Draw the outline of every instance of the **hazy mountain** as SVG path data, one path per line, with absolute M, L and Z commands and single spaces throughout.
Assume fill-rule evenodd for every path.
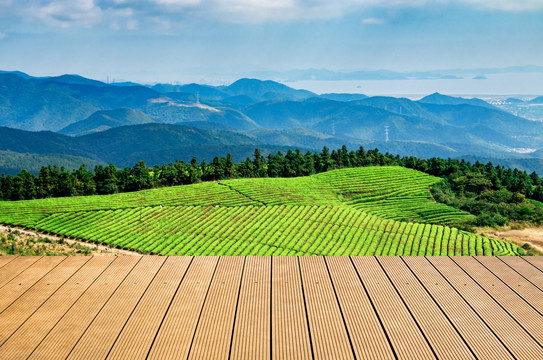
M 360 145 L 360 140 L 343 136 L 334 136 L 313 130 L 305 129 L 289 129 L 283 130 L 261 129 L 246 132 L 247 135 L 254 138 L 262 143 L 269 144 L 277 144 L 296 147 L 320 150 L 325 146 L 331 148 L 339 148 L 343 145 L 345 145 L 352 149 L 357 149 Z
M 157 84 L 152 87 L 129 84 L 108 84 L 75 75 L 41 78 L 34 78 L 22 73 L 0 71 L 0 126 L 36 131 L 51 130 L 79 137 L 74 139 L 49 132 L 20 134 L 2 128 L 0 150 L 36 154 L 70 154 L 105 162 L 113 161 L 127 164 L 138 157 L 156 160 L 176 156 L 197 156 L 224 155 L 227 148 L 241 156 L 256 145 L 271 144 L 270 151 L 275 147 L 299 147 L 307 149 L 321 149 L 324 145 L 333 148 L 344 144 L 356 149 L 360 144 L 380 144 L 406 156 L 411 151 L 421 157 L 469 155 L 504 157 L 519 157 L 515 152 L 543 148 L 543 122 L 531 121 L 498 109 L 480 99 L 464 99 L 435 93 L 418 101 L 389 97 L 367 97 L 362 94 L 324 94 L 319 96 L 306 90 L 297 90 L 277 82 L 243 78 L 227 86 Z M 533 112 L 541 98 L 519 103 L 519 107 Z M 188 124 L 193 127 L 179 127 L 159 124 Z M 385 142 L 385 127 L 388 127 L 389 142 Z M 537 151 L 529 156 L 543 156 Z M 245 149 L 236 152 L 235 146 Z
M 173 102 L 159 102 L 150 104 L 140 109 L 145 113 L 157 119 L 157 122 L 175 124 L 198 121 L 198 122 L 207 121 L 218 123 L 227 127 L 242 130 L 252 130 L 260 127 L 255 121 L 243 113 L 237 110 L 225 107 L 217 108 L 201 104 L 181 104 Z
M 48 132 L 31 132 L 20 130 L 0 127 L 0 138 L 4 139 L 0 144 L 0 150 L 20 153 L 45 154 L 60 154 L 80 156 L 102 162 L 115 164 L 119 166 L 130 166 L 139 160 L 144 160 L 151 165 L 172 162 L 178 159 L 191 161 L 192 156 L 197 156 L 201 161 L 204 157 L 209 160 L 216 156 L 225 156 L 227 152 L 235 153 L 238 160 L 242 160 L 251 155 L 255 147 L 260 147 L 261 143 L 255 139 L 239 133 L 227 131 L 197 129 L 193 127 L 163 124 L 142 124 L 144 125 L 123 126 L 104 131 L 78 137 L 74 137 Z M 262 147 L 270 150 L 283 147 Z
M 471 156 L 463 156 L 462 158 L 473 163 L 473 162 L 478 161 L 484 163 L 492 162 L 494 166 L 499 165 L 514 169 L 515 168 L 530 173 L 534 171 L 540 176 L 543 174 L 543 159 L 537 158 L 505 158 L 505 159 L 493 157 L 487 157 L 475 156 L 469 155 Z
M 153 89 L 169 96 L 176 93 L 187 94 L 198 94 L 202 99 L 213 100 L 220 100 L 230 96 L 230 95 L 212 86 L 196 84 L 192 84 L 182 85 L 158 84 L 153 86 L 152 89 Z
M 138 110 L 127 108 L 123 108 L 119 109 L 97 111 L 88 118 L 84 120 L 71 124 L 63 129 L 59 131 L 59 133 L 69 135 L 77 135 L 75 136 L 85 135 L 90 133 L 104 131 L 113 128 L 126 125 L 133 125 L 157 122 L 154 119 Z
M 509 98 L 505 100 L 506 103 L 513 104 L 520 104 L 524 103 L 524 101 L 520 99 L 516 98 Z
M 385 140 L 384 126 L 389 126 L 389 136 L 391 140 L 430 141 L 436 143 L 459 143 L 474 144 L 497 143 L 511 147 L 535 146 L 542 143 L 542 139 L 531 134 L 543 134 L 543 124 L 523 119 L 499 110 L 469 105 L 439 105 L 414 102 L 408 99 L 376 97 L 357 101 L 343 102 L 313 98 L 298 102 L 290 101 L 261 102 L 247 108 L 245 113 L 263 128 L 279 130 L 303 128 L 315 130 L 326 134 L 346 136 L 362 140 Z M 531 137 L 518 138 L 522 135 Z
M 142 86 L 121 87 L 109 86 L 103 83 L 71 75 L 67 75 L 55 78 L 30 78 L 26 79 L 16 74 L 0 74 L 0 126 L 7 126 L 20 129 L 37 131 L 42 130 L 58 131 L 73 123 L 84 120 L 99 110 L 110 110 L 124 107 L 137 108 L 145 106 L 152 100 L 160 98 L 161 94 Z
M 14 74 L 6 73 L 0 75 L 0 126 L 6 126 L 14 128 L 37 131 L 42 130 L 59 130 L 74 122 L 84 119 L 101 108 L 76 98 L 59 89 L 57 83 L 48 83 L 33 79 L 26 79 Z
M 251 103 L 269 100 L 300 100 L 316 96 L 316 94 L 306 90 L 297 90 L 280 83 L 274 81 L 242 78 L 227 86 L 214 86 L 195 84 L 180 85 L 162 84 L 156 84 L 151 88 L 172 98 L 185 100 L 189 99 L 188 94 L 196 95 L 197 93 L 202 102 L 215 101 L 222 101 L 231 98 L 226 103 L 230 102 L 237 97 L 242 96 L 244 102 Z M 251 98 L 251 102 L 246 101 Z M 191 100 L 196 97 L 190 97 Z
M 93 150 L 81 147 L 77 139 L 72 137 L 48 131 L 41 131 L 37 132 L 15 129 L 4 127 L 0 127 L 0 150 L 18 152 L 16 153 L 49 154 L 66 154 L 91 158 L 98 161 L 100 159 L 93 154 Z
M 102 86 L 106 86 L 107 84 L 100 81 L 90 79 L 77 75 L 70 74 L 60 75 L 62 76 L 53 77 L 35 78 L 44 82 L 52 82 L 68 84 L 79 85 Z
M 20 76 L 20 77 L 28 79 L 33 77 L 23 72 L 19 71 L 6 71 L 0 70 L 0 74 L 12 74 Z
M 302 101 L 271 101 L 258 103 L 247 108 L 244 112 L 262 127 L 276 130 L 294 128 L 310 128 L 313 124 L 325 119 L 336 118 L 338 112 L 342 109 L 350 107 L 349 103 L 341 102 L 318 98 L 312 98 Z
M 349 93 L 324 93 L 326 94 L 321 94 L 320 97 L 323 98 L 336 101 L 350 101 L 361 100 L 367 98 L 368 98 L 368 96 L 363 94 Z
M 418 101 L 424 103 L 443 105 L 455 105 L 466 104 L 476 106 L 486 107 L 490 108 L 494 108 L 494 106 L 488 103 L 483 100 L 477 98 L 473 98 L 469 99 L 444 95 L 436 92 L 423 98 Z
M 13 175 L 17 174 L 23 169 L 33 173 L 38 173 L 42 166 L 55 165 L 59 167 L 63 167 L 69 170 L 77 169 L 83 164 L 89 169 L 93 170 L 96 165 L 104 165 L 105 163 L 87 158 L 83 157 L 69 155 L 55 154 L 48 154 L 44 155 L 40 154 L 20 153 L 9 151 L 4 151 L 0 150 L 0 174 L 9 174 Z
M 316 96 L 316 94 L 306 90 L 297 90 L 277 82 L 271 81 L 265 81 L 254 79 L 243 78 L 227 86 L 220 89 L 231 96 L 245 95 L 257 100 L 262 100 L 260 101 L 281 99 L 290 100 L 300 100 Z

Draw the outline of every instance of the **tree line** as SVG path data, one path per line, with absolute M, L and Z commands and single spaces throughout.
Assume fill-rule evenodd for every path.
M 484 164 L 477 161 L 473 164 L 464 160 L 435 158 L 421 159 L 411 156 L 402 157 L 387 153 L 383 154 L 378 149 L 366 150 L 362 147 L 355 151 L 349 151 L 345 146 L 331 151 L 326 146 L 319 152 L 305 152 L 288 150 L 285 154 L 279 152 L 264 157 L 257 148 L 252 158 L 236 163 L 229 153 L 224 157 L 216 157 L 210 162 L 199 162 L 194 156 L 189 164 L 182 161 L 149 167 L 141 160 L 133 166 L 118 170 L 113 164 L 96 166 L 92 172 L 83 165 L 77 170 L 71 171 L 51 165 L 41 168 L 37 176 L 25 170 L 16 175 L 0 175 L 0 200 L 23 200 L 56 197 L 121 193 L 161 187 L 237 178 L 276 177 L 290 177 L 305 176 L 341 168 L 368 166 L 387 166 L 396 165 L 414 169 L 443 178 L 443 182 L 433 187 L 432 192 L 436 200 L 467 211 L 477 216 L 476 225 L 500 225 L 512 220 L 543 222 L 543 210 L 534 202 L 527 199 L 543 201 L 543 179 L 534 172 L 530 174 L 517 169 L 513 170 L 490 163 Z

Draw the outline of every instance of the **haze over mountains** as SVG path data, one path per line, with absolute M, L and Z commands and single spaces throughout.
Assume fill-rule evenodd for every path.
M 41 156 L 77 156 L 93 160 L 89 164 L 112 162 L 118 166 L 129 166 L 141 159 L 150 165 L 189 159 L 196 155 L 199 161 L 230 153 L 239 160 L 251 155 L 256 146 L 265 153 L 297 148 L 304 150 L 320 150 L 324 146 L 336 148 L 344 144 L 350 148 L 377 147 L 382 151 L 424 157 L 514 158 L 517 166 L 523 167 L 521 158 L 531 158 L 527 170 L 542 170 L 539 159 L 543 146 L 543 123 L 522 118 L 479 99 L 466 99 L 434 93 L 417 101 L 391 97 L 368 97 L 362 94 L 316 94 L 306 90 L 297 90 L 276 82 L 242 78 L 228 86 L 158 84 L 151 87 L 128 83 L 108 84 L 74 75 L 43 78 L 35 78 L 20 72 L 0 73 L 0 139 L 0 159 L 20 159 L 31 156 L 35 164 Z M 0 171 L 13 172 L 21 170 L 12 164 L 8 166 L 0 160 Z M 384 133 L 388 126 L 388 142 Z

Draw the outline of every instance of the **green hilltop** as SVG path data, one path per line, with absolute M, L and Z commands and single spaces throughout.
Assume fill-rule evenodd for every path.
M 397 166 L 339 169 L 305 177 L 240 179 L 226 180 L 109 195 L 0 202 L 0 223 L 26 227 L 55 234 L 142 252 L 165 255 L 515 255 L 522 251 L 512 244 L 457 229 L 454 225 L 473 218 L 471 214 L 434 201 L 428 188 L 443 180 L 418 171 Z

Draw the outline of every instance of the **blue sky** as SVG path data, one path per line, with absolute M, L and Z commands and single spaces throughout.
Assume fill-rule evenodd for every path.
M 150 82 L 183 82 L 227 78 L 232 74 L 258 70 L 284 70 L 313 68 L 326 68 L 334 70 L 382 69 L 403 71 L 463 68 L 502 67 L 521 65 L 543 65 L 543 0 L 337 0 L 333 1 L 317 0 L 60 0 L 0 0 L 0 69 L 24 71 L 32 75 L 53 75 L 75 73 L 102 80 L 106 78 Z

